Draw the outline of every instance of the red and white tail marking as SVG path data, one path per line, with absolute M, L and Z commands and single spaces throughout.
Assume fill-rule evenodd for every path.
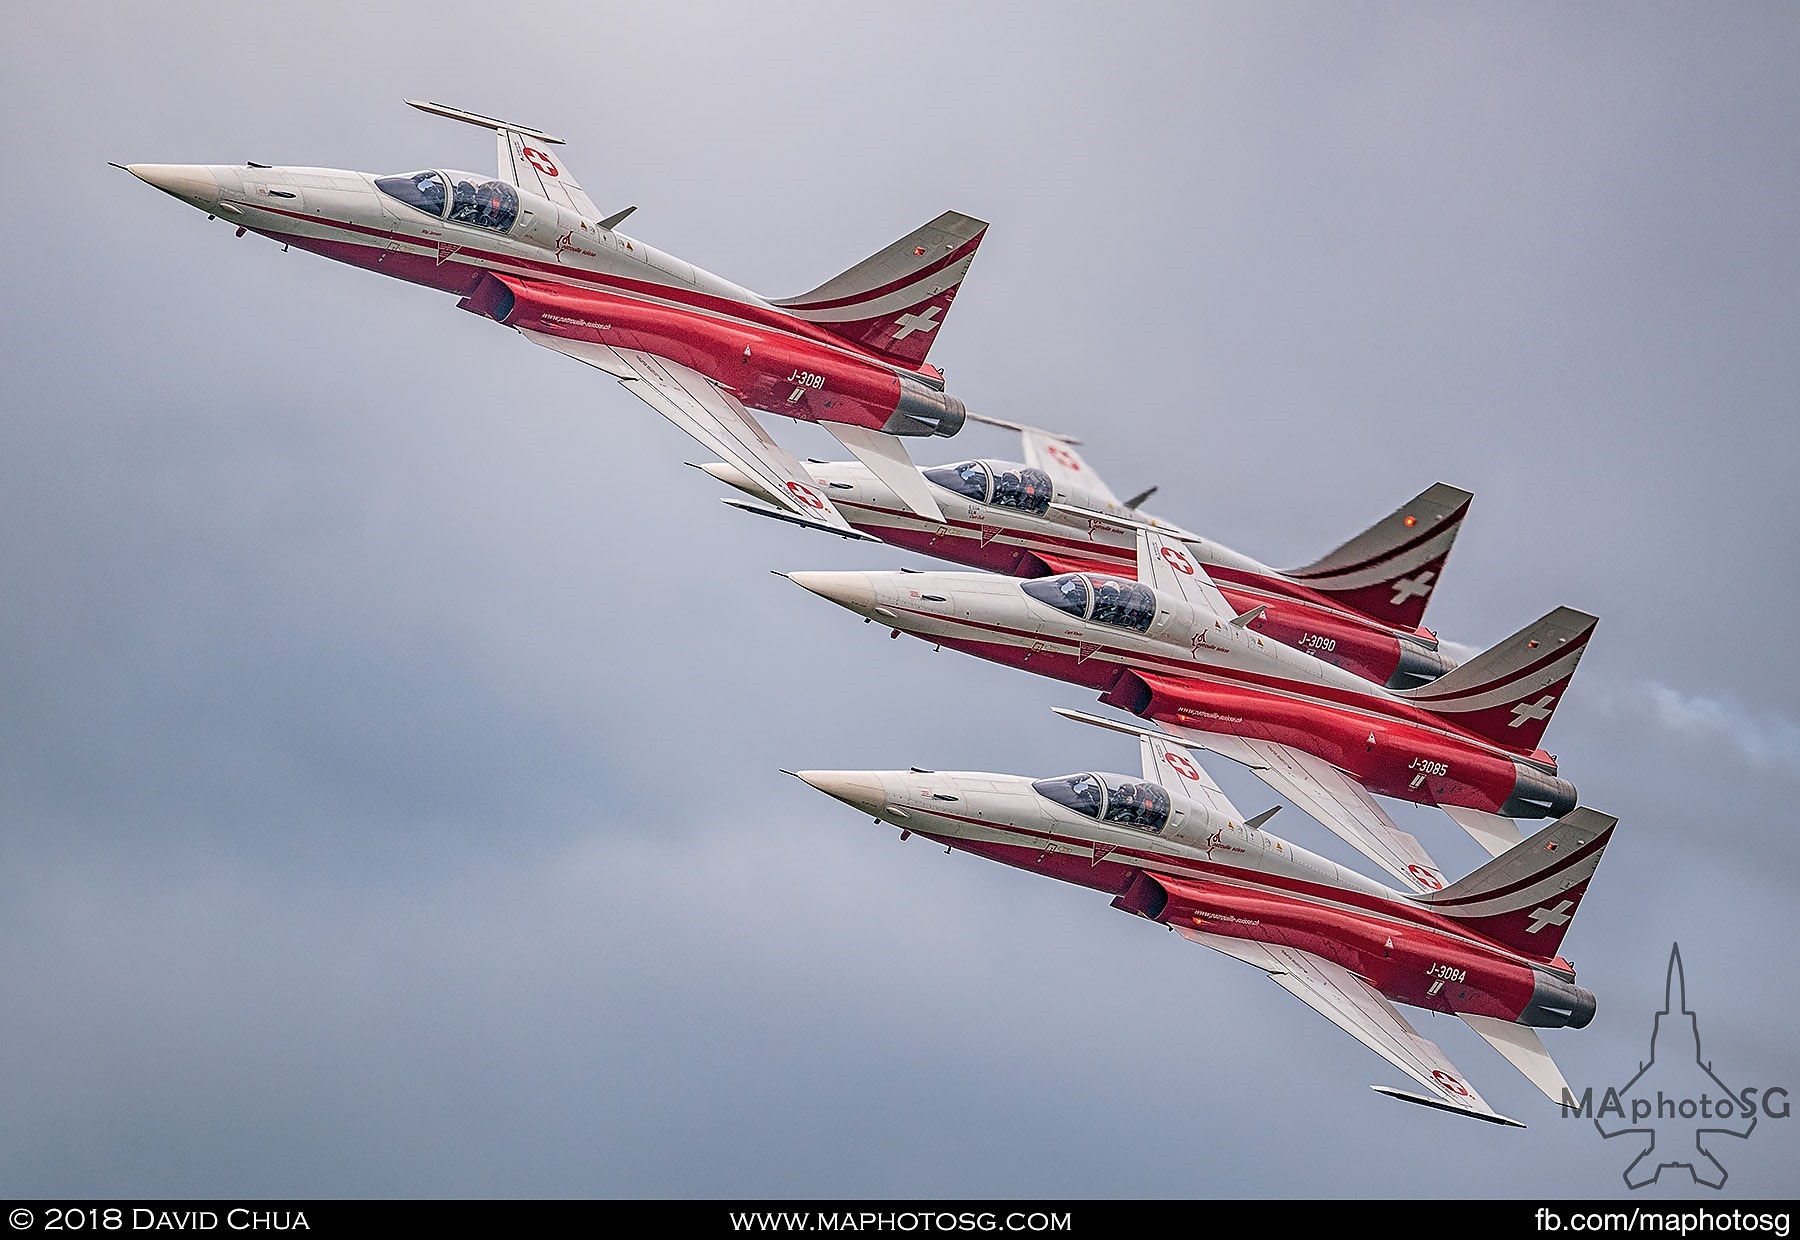
M 1408 629 L 1417 628 L 1442 574 L 1444 565 L 1471 502 L 1473 493 L 1439 482 L 1330 553 L 1304 568 L 1290 570 L 1284 575 L 1334 599 L 1338 604 L 1385 624 Z
M 1615 817 L 1580 806 L 1441 892 L 1414 897 L 1420 902 L 1511 949 L 1546 960 L 1555 959 L 1617 822 Z
M 774 302 L 790 313 L 894 361 L 913 367 L 923 363 L 979 247 L 987 223 L 956 212 L 949 211 L 804 295 Z
M 1537 749 L 1557 705 L 1561 702 L 1598 619 L 1571 608 L 1559 608 L 1431 683 L 1400 694 L 1417 705 L 1492 741 L 1526 754 Z

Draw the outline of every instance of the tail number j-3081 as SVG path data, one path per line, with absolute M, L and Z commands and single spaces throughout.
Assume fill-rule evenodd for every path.
M 786 381 L 797 386 L 815 389 L 822 389 L 825 381 L 822 375 L 796 369 L 790 375 Z

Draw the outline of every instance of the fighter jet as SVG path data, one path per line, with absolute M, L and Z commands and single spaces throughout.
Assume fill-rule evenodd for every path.
M 922 519 L 866 467 L 854 462 L 808 462 L 804 465 L 817 488 L 826 492 L 856 530 L 891 544 L 967 566 L 1022 578 L 1082 571 L 1129 577 L 1135 574 L 1137 530 L 1145 525 L 1175 539 L 1208 572 L 1236 614 L 1261 607 L 1249 625 L 1255 632 L 1393 689 L 1413 687 L 1450 671 L 1457 662 L 1440 650 L 1436 633 L 1422 627 L 1423 615 L 1473 496 L 1470 492 L 1439 482 L 1341 546 L 1304 568 L 1280 571 L 1142 510 L 1154 487 L 1122 502 L 1075 449 L 1076 440 L 1037 428 L 972 413 L 974 419 L 1021 432 L 1025 463 L 980 459 L 920 471 L 944 514 L 942 521 Z M 729 464 L 708 463 L 700 469 L 760 500 L 780 501 L 753 477 Z M 790 511 L 729 499 L 732 507 L 788 521 Z
M 1559 949 L 1617 821 L 1590 808 L 1578 808 L 1444 890 L 1414 896 L 1391 890 L 1263 830 L 1273 810 L 1246 819 L 1187 752 L 1170 738 L 1139 728 L 1142 773 L 1132 776 L 1091 771 L 1040 780 L 1002 774 L 922 771 L 798 771 L 799 779 L 883 822 L 956 849 L 1110 894 L 1113 907 L 1168 926 L 1186 938 L 1252 965 L 1427 1089 L 1425 1094 L 1372 1085 L 1388 1096 L 1504 1125 L 1524 1126 L 1494 1111 L 1436 1044 L 1421 1035 L 1393 1005 L 1399 1003 L 1459 1016 L 1559 1105 L 1573 1097 L 1535 1029 L 1588 1025 L 1597 1005 Z
M 1559 816 L 1577 805 L 1576 789 L 1558 775 L 1557 759 L 1538 744 L 1589 640 L 1596 617 L 1561 607 L 1422 688 L 1392 691 L 1264 637 L 1249 627 L 1257 609 L 1238 613 L 1177 539 L 1141 529 L 1136 579 L 1085 572 L 1021 581 L 975 573 L 802 572 L 786 574 L 795 583 L 889 628 L 996 662 L 1097 690 L 1102 701 L 1164 725 L 1171 733 L 1241 763 L 1416 891 L 1443 887 L 1442 871 L 1412 836 L 1397 827 L 1370 793 L 1441 807 L 1492 854 L 1501 855 L 1521 839 L 1513 818 Z
M 854 533 L 840 512 L 789 452 L 771 440 L 749 409 L 817 422 L 844 444 L 911 512 L 935 521 L 943 515 L 897 436 L 955 435 L 968 413 L 926 357 L 985 233 L 986 222 L 956 212 L 945 213 L 807 293 L 777 301 L 764 298 L 618 231 L 634 206 L 603 215 L 552 148 L 563 141 L 537 129 L 438 104 L 407 100 L 422 111 L 491 130 L 498 136 L 498 175 L 429 169 L 390 176 L 305 166 L 120 164 L 145 182 L 230 224 L 345 263 L 457 295 L 459 307 L 515 328 L 528 340 L 598 368 L 742 472 L 795 518 L 846 534 Z

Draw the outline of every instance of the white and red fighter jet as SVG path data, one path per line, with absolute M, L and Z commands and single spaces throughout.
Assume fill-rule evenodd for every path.
M 949 211 L 806 294 L 769 300 L 617 231 L 634 207 L 603 216 L 551 148 L 562 140 L 532 128 L 441 105 L 408 100 L 423 111 L 493 130 L 498 136 L 497 176 L 437 169 L 387 176 L 325 168 L 236 165 L 135 164 L 124 167 L 140 179 L 228 223 L 345 263 L 457 295 L 460 307 L 515 328 L 529 340 L 600 369 L 749 477 L 793 515 L 849 535 L 849 524 L 791 454 L 771 440 L 749 410 L 770 412 L 823 425 L 920 517 L 943 517 L 898 436 L 954 435 L 967 413 L 926 358 L 985 232 L 985 222 Z
M 1209 574 L 1236 613 L 1262 608 L 1250 625 L 1256 632 L 1380 684 L 1402 689 L 1423 683 L 1457 666 L 1439 647 L 1437 635 L 1421 624 L 1473 495 L 1466 490 L 1437 483 L 1336 549 L 1303 568 L 1281 571 L 1145 512 L 1140 507 L 1156 487 L 1122 502 L 1077 451 L 1069 437 L 977 414 L 973 419 L 1021 431 L 1025 463 L 980 459 L 920 471 L 944 514 L 942 520 L 923 519 L 865 467 L 855 462 L 805 462 L 810 477 L 858 531 L 887 543 L 970 567 L 1027 578 L 1073 571 L 1134 576 L 1138 528 L 1146 525 L 1176 540 Z M 700 469 L 758 499 L 780 500 L 748 474 L 728 464 L 710 463 Z M 734 508 L 791 521 L 791 512 L 728 499 Z
M 798 771 L 800 779 L 885 823 L 956 849 L 1109 894 L 1114 907 L 1163 924 L 1189 939 L 1267 971 L 1271 979 L 1421 1084 L 1426 1094 L 1373 1085 L 1389 1096 L 1501 1124 L 1524 1126 L 1494 1111 L 1436 1044 L 1420 1034 L 1393 1005 L 1399 1003 L 1458 1016 L 1523 1072 L 1553 1102 L 1573 1100 L 1536 1029 L 1588 1025 L 1596 1009 L 1594 995 L 1580 986 L 1560 947 L 1617 821 L 1590 808 L 1577 808 L 1444 890 L 1415 895 L 1392 890 L 1260 829 L 1273 810 L 1246 819 L 1174 739 L 1142 729 L 1090 720 L 1141 734 L 1142 775 L 1083 773 L 1040 780 L 994 773 L 911 771 Z
M 1098 691 L 1102 701 L 1163 725 L 1182 738 L 1237 761 L 1415 890 L 1442 889 L 1443 873 L 1413 836 L 1397 827 L 1370 793 L 1440 807 L 1493 855 L 1505 852 L 1521 839 L 1514 817 L 1555 817 L 1576 806 L 1577 794 L 1539 743 L 1598 621 L 1591 615 L 1561 607 L 1447 674 L 1421 687 L 1393 691 L 1264 637 L 1249 627 L 1260 607 L 1238 613 L 1178 539 L 1140 528 L 1136 579 L 1091 572 L 1020 581 L 982 573 L 804 572 L 786 574 L 795 583 L 899 633 Z

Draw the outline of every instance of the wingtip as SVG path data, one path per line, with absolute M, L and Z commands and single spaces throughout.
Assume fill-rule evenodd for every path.
M 1372 1084 L 1368 1088 L 1377 1093 L 1394 1099 L 1498 1125 L 1524 1129 L 1528 1126 L 1522 1122 L 1492 1111 L 1482 1112 L 1454 1105 L 1437 1099 L 1388 1086 Z

